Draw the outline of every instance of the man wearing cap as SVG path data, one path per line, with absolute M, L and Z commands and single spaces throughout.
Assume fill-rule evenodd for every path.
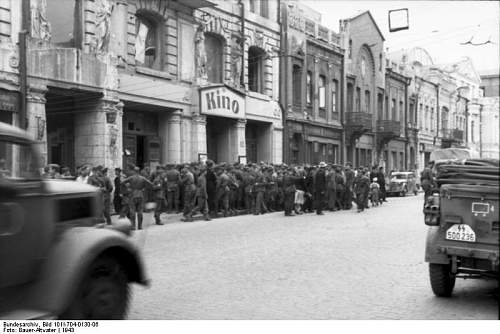
M 153 194 L 153 198 L 155 202 L 155 208 L 154 212 L 155 224 L 160 225 L 164 225 L 161 223 L 160 216 L 163 207 L 165 203 L 165 192 L 166 184 L 165 186 L 166 181 L 165 172 L 161 166 L 157 166 L 157 169 L 154 175 L 153 182 L 153 188 L 152 186 Z
M 111 194 L 113 190 L 113 186 L 111 180 L 108 176 L 107 174 L 108 170 L 108 168 L 103 168 L 100 174 L 100 176 L 104 185 L 103 192 L 103 214 L 105 218 L 108 225 L 112 224 L 111 223 L 110 209 L 111 203 Z
M 320 162 L 318 167 L 320 167 L 316 173 L 314 180 L 314 188 L 315 194 L 314 196 L 316 204 L 316 215 L 323 215 L 323 210 L 325 205 L 326 187 L 326 174 L 325 170 L 326 164 L 325 162 Z
M 140 168 L 136 166 L 133 170 L 132 175 L 126 178 L 123 182 L 126 183 L 130 183 L 131 194 L 130 195 L 129 206 L 132 223 L 134 230 L 136 227 L 136 215 L 137 217 L 137 227 L 140 231 L 142 229 L 145 192 L 148 186 L 154 185 L 145 177 L 140 174 Z
M 181 173 L 181 178 L 180 183 L 183 188 L 183 197 L 184 201 L 183 214 L 184 218 L 181 220 L 186 221 L 192 221 L 192 218 L 189 217 L 193 209 L 194 203 L 194 198 L 196 189 L 194 177 L 193 173 L 189 169 L 187 165 L 182 168 Z
M 344 209 L 349 210 L 352 208 L 352 203 L 353 197 L 352 199 L 354 177 L 354 173 L 351 168 L 352 167 L 351 163 L 347 163 L 346 166 L 344 174 L 345 178 L 345 188 L 343 205 Z
M 170 212 L 174 209 L 178 214 L 179 210 L 179 204 L 180 194 L 179 190 L 180 174 L 178 170 L 174 168 L 174 164 L 167 164 L 167 171 L 165 172 L 166 180 L 167 204 L 167 211 Z
M 208 159 L 206 162 L 206 168 L 207 166 L 206 175 L 207 200 L 209 213 L 214 217 L 218 216 L 217 215 L 215 202 L 216 194 L 216 189 L 217 177 L 214 170 L 214 161 Z

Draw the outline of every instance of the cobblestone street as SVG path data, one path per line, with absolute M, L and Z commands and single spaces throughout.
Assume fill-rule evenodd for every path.
M 458 279 L 452 299 L 434 298 L 429 282 L 427 265 L 424 261 L 424 250 L 426 231 L 421 211 L 422 195 L 403 198 L 391 198 L 382 207 L 372 208 L 359 214 L 355 211 L 327 213 L 323 216 L 309 214 L 285 218 L 282 212 L 258 216 L 242 216 L 190 223 L 177 222 L 171 217 L 164 219 L 165 226 L 151 226 L 134 236 L 143 249 L 152 284 L 151 288 L 134 287 L 130 319 L 498 319 L 498 306 L 495 294 L 496 282 Z

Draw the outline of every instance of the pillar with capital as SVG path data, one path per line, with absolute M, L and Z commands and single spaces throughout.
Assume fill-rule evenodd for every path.
M 46 102 L 45 94 L 47 93 L 47 89 L 45 86 L 37 85 L 30 85 L 27 97 L 27 130 L 33 137 L 37 144 L 42 160 L 43 165 L 48 164 L 47 138 L 47 122 L 45 106 Z

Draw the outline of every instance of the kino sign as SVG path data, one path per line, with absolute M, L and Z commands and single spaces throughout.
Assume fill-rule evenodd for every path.
M 245 118 L 245 101 L 244 97 L 236 93 L 224 86 L 219 86 L 201 90 L 201 114 L 234 118 Z

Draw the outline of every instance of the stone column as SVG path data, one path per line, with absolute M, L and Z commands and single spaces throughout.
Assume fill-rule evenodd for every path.
M 172 113 L 167 120 L 168 133 L 167 150 L 167 161 L 170 163 L 181 163 L 181 154 L 182 150 L 181 147 L 182 143 L 181 136 L 181 122 L 182 110 L 179 109 Z
M 40 152 L 42 160 L 42 164 L 45 165 L 48 163 L 47 140 L 47 122 L 45 106 L 46 102 L 45 95 L 48 89 L 44 86 L 40 86 L 30 85 L 27 97 L 27 107 L 26 105 L 27 113 L 26 115 L 27 119 L 27 130 L 37 142 L 37 146 Z
M 246 120 L 244 119 L 238 119 L 236 123 L 236 133 L 234 145 L 236 145 L 232 151 L 233 161 L 238 161 L 238 157 L 241 156 L 246 156 L 246 142 L 245 138 L 246 124 Z

